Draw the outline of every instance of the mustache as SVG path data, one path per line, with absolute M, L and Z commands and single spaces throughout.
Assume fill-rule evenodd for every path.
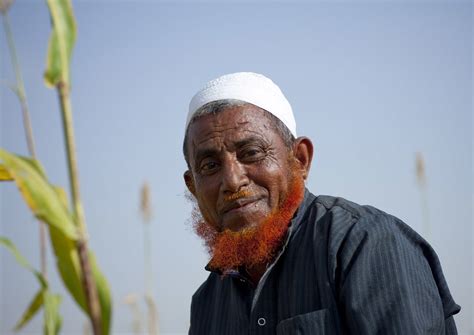
M 224 203 L 226 203 L 234 201 L 241 198 L 251 197 L 254 196 L 254 193 L 248 190 L 240 190 L 240 191 L 233 193 L 229 195 L 224 196 L 223 199 Z

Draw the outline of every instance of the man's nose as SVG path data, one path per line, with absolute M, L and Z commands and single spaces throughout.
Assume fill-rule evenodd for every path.
M 249 180 L 245 166 L 238 161 L 235 157 L 230 157 L 225 160 L 222 177 L 222 190 L 226 193 L 232 193 L 237 192 L 249 184 Z

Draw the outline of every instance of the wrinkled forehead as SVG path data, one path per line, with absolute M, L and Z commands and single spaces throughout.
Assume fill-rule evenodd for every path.
M 216 113 L 212 113 L 200 116 L 189 125 L 188 132 L 188 136 L 189 144 L 195 147 L 201 145 L 206 142 L 225 141 L 230 142 L 251 136 L 257 136 L 262 137 L 271 130 L 270 120 L 265 111 L 258 107 L 248 104 L 247 105 L 226 108 Z

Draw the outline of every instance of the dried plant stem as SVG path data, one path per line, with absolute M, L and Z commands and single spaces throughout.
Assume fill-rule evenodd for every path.
M 145 264 L 145 291 L 146 289 L 145 298 L 148 309 L 148 327 L 149 335 L 158 335 L 158 330 L 157 309 L 153 299 L 152 292 L 152 274 L 151 251 L 150 224 L 145 222 L 143 231 L 144 233 Z
M 425 168 L 425 163 L 421 152 L 416 152 L 416 176 L 420 192 L 421 205 L 422 217 L 423 222 L 422 223 L 422 229 L 424 237 L 429 240 L 431 236 L 431 231 L 429 215 L 428 195 L 427 188 L 427 180 Z
M 65 138 L 67 158 L 73 208 L 74 220 L 77 226 L 79 235 L 79 239 L 77 243 L 77 247 L 82 271 L 82 280 L 86 298 L 87 305 L 90 312 L 90 316 L 94 335 L 101 335 L 102 331 L 101 324 L 101 313 L 97 290 L 92 274 L 91 266 L 88 254 L 86 224 L 85 226 L 84 214 L 80 198 L 79 183 L 75 145 L 72 117 L 72 110 L 69 93 L 69 88 L 64 82 L 59 82 L 57 86 L 60 102 L 62 114 L 64 136 Z
M 425 186 L 420 186 L 421 207 L 423 224 L 422 228 L 424 236 L 425 239 L 430 240 L 431 238 L 431 230 L 429 216 L 429 211 L 428 200 L 427 191 Z
M 16 84 L 14 90 L 19 100 L 21 106 L 25 135 L 30 156 L 37 159 L 32 127 L 31 122 L 22 75 L 18 57 L 16 51 L 13 35 L 7 11 L 3 12 L 2 11 L 4 28 L 6 35 L 12 63 L 16 78 Z M 46 224 L 40 221 L 39 220 L 40 238 L 40 253 L 41 273 L 47 279 L 46 245 Z
M 133 334 L 137 335 L 141 335 L 142 333 L 142 315 L 139 306 L 137 302 L 137 295 L 135 294 L 129 294 L 129 295 L 125 297 L 125 304 L 129 305 L 133 315 L 132 328 L 132 330 Z
M 148 325 L 149 335 L 158 335 L 158 329 L 157 310 L 156 305 L 151 294 L 152 293 L 149 293 L 145 295 L 145 299 L 147 304 L 148 310 Z
M 150 226 L 149 224 L 145 224 L 143 231 L 144 246 L 145 274 L 145 290 L 147 294 L 150 294 L 152 289 L 152 280 L 151 265 L 151 245 L 150 234 L 149 230 Z
M 150 189 L 149 185 L 146 181 L 141 188 L 141 205 L 140 207 L 142 215 L 144 227 L 143 228 L 144 252 L 145 282 L 145 300 L 147 304 L 148 312 L 148 329 L 149 335 L 158 335 L 158 321 L 157 308 L 152 296 L 152 272 L 151 249 L 151 243 L 152 243 L 150 231 L 150 226 L 152 214 L 150 195 Z

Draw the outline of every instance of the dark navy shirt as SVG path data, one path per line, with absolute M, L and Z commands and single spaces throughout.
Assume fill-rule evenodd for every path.
M 408 226 L 395 217 L 369 206 L 361 206 L 343 199 L 327 196 L 316 197 L 306 190 L 303 202 L 292 220 L 285 243 L 277 258 L 268 268 L 256 286 L 243 272 L 233 271 L 224 275 L 213 271 L 193 296 L 191 308 L 191 323 L 189 335 L 292 334 L 458 334 L 452 315 L 461 311 L 451 296 L 436 254 L 427 242 Z

